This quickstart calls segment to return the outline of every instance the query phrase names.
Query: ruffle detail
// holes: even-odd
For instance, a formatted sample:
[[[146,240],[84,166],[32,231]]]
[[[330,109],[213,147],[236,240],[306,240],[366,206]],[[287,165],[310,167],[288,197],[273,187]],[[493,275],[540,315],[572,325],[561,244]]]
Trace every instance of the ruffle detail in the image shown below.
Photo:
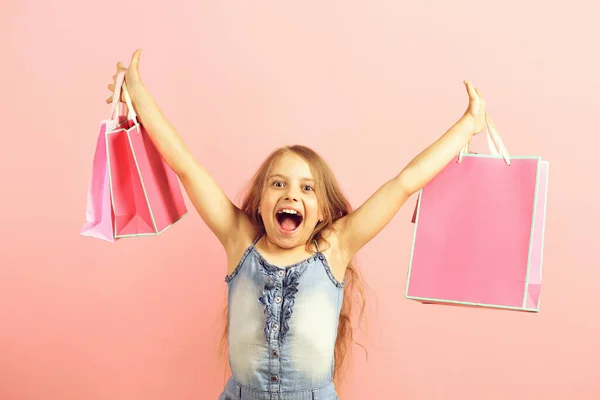
[[[324,266],[327,275],[330,280],[337,288],[341,289],[345,288],[347,280],[345,275],[342,282],[339,282],[334,276],[329,265],[327,260],[325,256],[321,254],[317,255],[321,260]]]
[[[264,306],[265,322],[264,332],[265,338],[268,341],[274,325],[276,321],[273,305],[277,288],[276,279],[276,270],[266,269],[263,265],[262,271],[265,276],[265,284],[261,295],[258,299],[259,303]]]
[[[228,283],[238,274],[253,246],[249,246],[245,251],[242,256],[238,264],[234,270],[230,275],[226,275],[225,278],[225,282]]]
[[[300,277],[313,257],[289,267],[285,268],[280,268],[268,263],[260,256],[259,261],[262,267],[262,271],[265,278],[265,284],[261,295],[258,299],[259,303],[264,306],[265,321],[264,334],[267,341],[269,340],[275,324],[279,324],[279,330],[278,341],[280,345],[284,342],[286,336],[289,330],[289,321],[292,315]],[[278,293],[281,293],[281,307],[280,320],[278,321],[274,312],[275,302]],[[278,273],[283,270],[285,275],[278,281]]]
[[[279,342],[282,343],[289,329],[289,321],[291,317],[295,300],[295,296],[298,291],[298,280],[302,272],[296,268],[287,270],[284,280],[283,289],[282,312],[282,322],[281,324]]]

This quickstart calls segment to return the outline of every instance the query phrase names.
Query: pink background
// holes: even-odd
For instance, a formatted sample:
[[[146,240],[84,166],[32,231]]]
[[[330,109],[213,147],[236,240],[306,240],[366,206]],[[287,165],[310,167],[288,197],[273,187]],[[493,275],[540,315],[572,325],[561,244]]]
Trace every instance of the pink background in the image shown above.
[[[467,97],[461,80],[470,79],[481,89],[495,123],[511,154],[540,155],[551,162],[541,314],[418,304],[403,298],[412,236],[413,196],[388,227],[358,255],[370,288],[370,324],[362,339],[371,351],[368,363],[358,350],[350,382],[342,399],[390,398],[399,399],[600,399],[600,293],[600,260],[597,253],[600,194],[598,175],[600,60],[597,50],[599,4],[593,1],[548,2],[544,1],[361,2],[347,1],[262,2],[170,1],[49,1],[3,0],[0,8],[1,104],[0,187],[0,398],[10,400],[216,399],[224,380],[223,364],[217,364],[219,317],[225,294],[225,261],[223,249],[194,212],[162,236],[110,244],[79,236],[99,121],[109,116],[107,87],[117,61],[128,62],[134,48],[144,48],[141,70],[144,81],[198,158],[234,198],[260,162],[275,146],[292,143],[308,144],[326,156],[355,207],[449,127],[465,110]],[[485,151],[482,136],[474,141],[475,150]]]

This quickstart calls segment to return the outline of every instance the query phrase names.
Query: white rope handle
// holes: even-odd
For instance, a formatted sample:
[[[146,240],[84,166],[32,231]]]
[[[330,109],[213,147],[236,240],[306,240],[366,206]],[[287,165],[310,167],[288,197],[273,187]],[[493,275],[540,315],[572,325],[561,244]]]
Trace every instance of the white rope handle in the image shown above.
[[[486,134],[488,145],[489,152],[493,155],[502,155],[506,163],[510,166],[510,156],[505,146],[492,121],[487,112],[485,114],[485,126]],[[466,146],[460,151],[459,156],[459,162],[461,162],[464,154],[469,153],[471,141],[470,139]]]
[[[123,93],[128,110],[128,115],[127,119],[132,121],[136,124],[138,123],[137,118],[137,114],[136,114],[133,106],[132,101],[128,92],[127,87],[125,82],[123,82],[123,86],[122,87]]]
[[[125,100],[125,104],[127,107],[127,119],[133,121],[137,124],[136,116],[137,116],[133,107],[132,102],[127,89],[125,80],[126,70],[127,69],[123,69],[119,74],[116,81],[115,85],[115,89],[113,95],[112,107],[111,112],[111,118],[115,123],[116,127],[118,123],[118,117],[122,114],[121,92]]]
[[[113,93],[112,104],[110,118],[112,120],[116,120],[122,111],[122,105],[120,99],[121,91],[125,76],[125,71],[123,70],[118,75],[115,83],[115,87]]]

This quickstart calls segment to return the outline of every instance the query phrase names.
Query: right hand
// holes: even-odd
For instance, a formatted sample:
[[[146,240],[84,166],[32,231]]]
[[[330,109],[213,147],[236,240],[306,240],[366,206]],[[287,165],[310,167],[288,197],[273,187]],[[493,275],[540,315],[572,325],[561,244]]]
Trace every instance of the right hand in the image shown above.
[[[139,60],[142,49],[137,49],[133,54],[131,59],[130,64],[126,71],[125,78],[125,82],[127,86],[128,92],[133,99],[132,95],[136,87],[141,86],[141,83],[139,71]],[[117,77],[125,67],[121,62],[117,62],[117,70],[113,77],[113,83],[108,85],[108,89],[111,91],[111,95],[106,100],[107,103],[112,103],[116,82]],[[121,95],[120,102],[126,102],[123,94],[121,91]]]

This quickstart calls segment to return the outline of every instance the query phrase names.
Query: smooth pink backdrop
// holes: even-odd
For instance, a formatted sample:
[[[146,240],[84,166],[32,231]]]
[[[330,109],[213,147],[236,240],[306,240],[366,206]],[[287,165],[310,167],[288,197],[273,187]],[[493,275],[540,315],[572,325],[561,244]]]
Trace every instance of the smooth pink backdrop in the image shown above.
[[[149,1],[3,1],[0,7],[0,108],[2,122],[0,149],[0,398],[4,400],[102,400],[215,399],[225,379],[217,357],[219,315],[225,295],[223,250],[194,212],[162,236],[122,241],[114,245],[79,236],[99,122],[109,115],[107,86],[118,60],[128,62],[134,48],[145,48],[140,67],[145,83],[196,155],[232,197],[236,197],[246,180],[273,147],[299,142],[316,148],[330,163],[355,207],[442,133],[462,114],[468,102],[462,79],[472,79],[487,99],[488,109],[511,154],[540,155],[551,162],[541,313],[536,314],[420,304],[403,298],[412,237],[414,196],[380,235],[360,252],[358,259],[371,289],[370,328],[362,337],[371,351],[368,363],[358,350],[350,383],[341,398],[351,400],[381,398],[420,400],[571,399],[600,399],[600,312],[598,238],[600,181],[598,177],[600,62],[597,49],[599,4],[593,1],[545,2],[456,0],[451,2],[339,1],[270,2]],[[476,138],[474,148],[484,152],[483,138]]]

